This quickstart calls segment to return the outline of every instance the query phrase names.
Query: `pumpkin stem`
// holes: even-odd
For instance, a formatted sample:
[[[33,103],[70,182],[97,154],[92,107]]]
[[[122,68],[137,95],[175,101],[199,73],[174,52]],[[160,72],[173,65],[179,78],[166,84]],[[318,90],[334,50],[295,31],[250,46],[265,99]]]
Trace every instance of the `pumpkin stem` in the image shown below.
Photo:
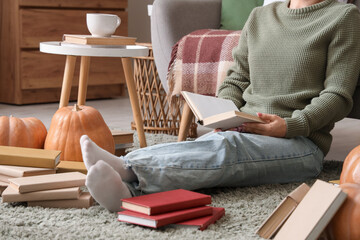
[[[9,116],[10,118],[14,116],[12,115]]]
[[[77,112],[83,110],[76,104],[74,104],[74,108],[71,110]]]

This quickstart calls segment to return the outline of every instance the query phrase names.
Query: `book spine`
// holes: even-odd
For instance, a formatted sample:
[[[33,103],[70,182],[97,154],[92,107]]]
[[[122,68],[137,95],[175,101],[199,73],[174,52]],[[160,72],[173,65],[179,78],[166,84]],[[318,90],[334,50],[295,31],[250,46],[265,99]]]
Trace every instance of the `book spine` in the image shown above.
[[[4,182],[9,183],[9,179],[8,181],[9,178],[14,178],[12,176],[8,176],[6,175],[0,174],[0,181]]]
[[[20,166],[31,167],[50,168],[55,168],[55,160],[53,159],[37,158],[21,156],[20,156],[0,155],[0,164],[3,165]]]
[[[64,188],[77,187],[84,186],[85,184],[85,180],[81,180],[73,180],[66,182],[54,182],[34,184],[24,185],[17,186],[17,190],[18,189],[20,193],[24,193],[37,191],[46,190],[57,189]],[[12,184],[12,182],[9,183]]]
[[[79,199],[67,200],[59,200],[39,201],[34,201],[28,202],[28,206],[40,206],[46,208],[88,208],[92,206],[93,204],[93,200],[91,196],[88,196],[84,197],[80,197]]]
[[[217,214],[207,222],[205,223],[201,226],[200,226],[199,230],[203,231],[204,230],[210,225],[214,223],[219,219],[223,217],[225,215],[225,211],[223,208],[221,211],[217,212]]]
[[[23,177],[24,172],[22,171],[18,171],[14,169],[6,168],[2,168],[2,166],[0,166],[0,174],[7,175],[5,176],[18,177]]]
[[[2,202],[17,202],[34,201],[55,200],[76,199],[78,199],[80,195],[80,189],[76,190],[78,191],[72,190],[67,191],[69,192],[60,192],[56,193],[52,192],[40,192],[42,191],[20,194],[6,194],[6,190],[3,194],[2,197]]]
[[[174,211],[178,210],[191,208],[203,206],[210,204],[211,204],[211,198],[212,197],[208,196],[203,198],[184,202],[171,204],[167,205],[158,206],[156,207],[152,207],[150,210],[150,215],[158,214],[167,212]]]
[[[196,211],[194,211],[183,214],[180,215],[167,218],[158,220],[157,223],[157,227],[165,226],[166,225],[183,221],[190,219],[194,219],[200,217],[210,215],[212,214],[212,208],[210,207],[208,208],[204,208],[200,210]]]

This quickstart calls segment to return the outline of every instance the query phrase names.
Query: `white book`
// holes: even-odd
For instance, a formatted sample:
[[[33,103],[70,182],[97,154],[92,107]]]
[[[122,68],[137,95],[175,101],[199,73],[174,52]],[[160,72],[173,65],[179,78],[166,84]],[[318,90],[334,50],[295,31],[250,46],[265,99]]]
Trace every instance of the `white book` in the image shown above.
[[[246,122],[255,122],[264,123],[259,117],[239,111],[235,104],[231,100],[225,99],[193,93],[182,91],[181,92],[182,95],[197,119],[198,119],[198,123],[206,127],[212,128],[214,129],[219,128],[225,130],[230,128],[237,127],[241,125]]]

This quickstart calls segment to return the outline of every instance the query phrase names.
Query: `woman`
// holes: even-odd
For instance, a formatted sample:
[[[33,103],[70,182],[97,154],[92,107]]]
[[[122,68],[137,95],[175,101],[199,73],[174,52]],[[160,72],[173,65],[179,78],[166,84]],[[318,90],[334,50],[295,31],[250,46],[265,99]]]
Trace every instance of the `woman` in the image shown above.
[[[133,151],[120,159],[96,146],[86,135],[80,138],[84,161],[88,171],[86,184],[93,197],[102,205],[111,211],[118,211],[120,207],[120,199],[143,193],[149,193],[181,188],[192,190],[203,188],[227,186],[245,186],[272,183],[284,183],[304,180],[315,177],[321,172],[323,159],[329,150],[332,139],[330,134],[335,122],[345,117],[352,108],[352,97],[360,71],[360,15],[356,6],[339,3],[335,0],[286,0],[255,9],[251,14],[242,32],[238,46],[233,51],[235,65],[229,69],[227,77],[219,89],[219,97],[232,100],[241,111],[257,115],[264,120],[265,124],[247,123],[231,131],[217,131],[205,135],[192,142],[162,144]]]

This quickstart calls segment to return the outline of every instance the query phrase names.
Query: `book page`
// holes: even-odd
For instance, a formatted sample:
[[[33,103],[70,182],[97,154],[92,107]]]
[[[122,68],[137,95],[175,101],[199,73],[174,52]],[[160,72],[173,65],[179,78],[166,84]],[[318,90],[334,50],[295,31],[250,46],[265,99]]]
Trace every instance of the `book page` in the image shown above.
[[[184,91],[181,92],[185,99],[188,104],[193,111],[198,120],[202,120],[208,117],[222,113],[230,111],[239,111],[235,104],[230,100],[226,99],[222,99],[220,98],[192,93]]]

